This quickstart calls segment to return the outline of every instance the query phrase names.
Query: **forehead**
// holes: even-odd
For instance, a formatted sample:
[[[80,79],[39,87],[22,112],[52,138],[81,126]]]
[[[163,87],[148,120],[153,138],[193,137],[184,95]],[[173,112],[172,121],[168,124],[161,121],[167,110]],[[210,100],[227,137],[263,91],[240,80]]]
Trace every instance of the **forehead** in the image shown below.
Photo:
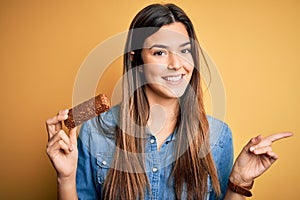
[[[162,26],[158,31],[148,37],[145,41],[144,46],[147,47],[148,47],[154,44],[163,44],[169,46],[177,46],[190,41],[190,39],[188,35],[188,33],[184,25],[180,22],[176,22],[171,24]]]

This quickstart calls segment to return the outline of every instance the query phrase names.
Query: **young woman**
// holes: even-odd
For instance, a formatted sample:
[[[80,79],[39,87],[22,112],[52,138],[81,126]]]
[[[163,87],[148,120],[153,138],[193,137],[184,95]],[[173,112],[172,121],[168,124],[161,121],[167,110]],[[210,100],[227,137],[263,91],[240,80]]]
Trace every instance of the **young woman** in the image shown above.
[[[56,116],[47,120],[47,128],[49,136],[47,152],[57,172],[58,188],[58,199],[192,199],[243,199],[249,195],[254,179],[267,170],[278,157],[271,149],[272,141],[291,136],[291,133],[281,133],[272,135],[265,138],[258,136],[252,139],[244,148],[233,165],[233,151],[231,133],[228,127],[225,123],[206,115],[203,104],[199,69],[200,65],[199,59],[202,54],[192,23],[183,10],[172,4],[153,4],[140,11],[133,20],[129,30],[124,56],[123,99],[121,103],[95,118],[83,124],[81,128],[78,142],[76,138],[76,128],[71,130],[67,135],[61,128],[61,122],[67,118],[67,110],[60,111]]]

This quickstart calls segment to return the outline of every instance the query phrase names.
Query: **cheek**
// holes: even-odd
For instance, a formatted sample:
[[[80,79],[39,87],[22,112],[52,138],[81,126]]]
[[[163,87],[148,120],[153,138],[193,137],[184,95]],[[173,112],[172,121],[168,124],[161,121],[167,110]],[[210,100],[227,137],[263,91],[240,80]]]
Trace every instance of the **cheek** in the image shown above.
[[[184,65],[186,69],[186,71],[191,72],[194,70],[194,63],[192,58],[190,59],[188,59],[184,60]]]
[[[152,65],[144,65],[144,74],[147,82],[152,81],[150,80],[154,80],[160,77],[161,75],[161,73],[158,66]]]
[[[185,66],[185,70],[187,73],[187,77],[190,78],[191,78],[192,74],[193,74],[194,70],[196,70],[194,66],[190,64],[186,65]]]
[[[196,68],[192,65],[189,65],[187,69],[187,70],[191,75],[195,69]]]
[[[193,74],[194,70],[197,70],[193,67],[191,67],[190,69],[189,67],[189,72],[187,78],[187,82],[191,83],[190,82],[191,78]]]

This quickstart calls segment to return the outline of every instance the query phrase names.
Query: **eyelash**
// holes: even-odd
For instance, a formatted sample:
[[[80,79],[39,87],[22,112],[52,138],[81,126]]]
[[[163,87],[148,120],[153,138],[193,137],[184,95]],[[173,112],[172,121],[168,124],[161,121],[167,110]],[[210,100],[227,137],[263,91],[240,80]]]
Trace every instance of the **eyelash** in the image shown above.
[[[152,54],[155,56],[163,56],[161,55],[166,54],[166,52],[162,50],[157,50],[159,51],[156,51]]]
[[[191,53],[191,49],[185,49],[181,50],[181,53],[187,54]]]
[[[167,54],[166,51],[162,50],[158,50],[154,52],[153,55],[156,56],[162,56],[163,54]],[[191,53],[191,49],[188,48],[186,49],[181,50],[181,53],[186,54],[190,54]]]

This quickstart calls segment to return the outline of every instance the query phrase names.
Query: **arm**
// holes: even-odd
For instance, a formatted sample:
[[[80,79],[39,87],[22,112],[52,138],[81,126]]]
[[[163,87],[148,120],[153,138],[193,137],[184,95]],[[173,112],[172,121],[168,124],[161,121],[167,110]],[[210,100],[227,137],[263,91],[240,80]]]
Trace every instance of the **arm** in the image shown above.
[[[260,135],[256,137],[251,139],[249,142],[243,149],[237,158],[234,165],[229,180],[235,184],[244,188],[250,187],[253,183],[255,178],[259,177],[261,175],[278,159],[278,155],[272,151],[272,146],[271,148],[272,143],[278,140],[288,137],[292,136],[292,133],[279,133],[268,136],[264,138]],[[224,200],[244,200],[246,197],[233,191],[227,187],[227,191]]]
[[[58,200],[74,200],[78,199],[76,191],[76,172],[78,155],[77,146],[76,132],[76,128],[71,129],[68,136],[62,129],[62,121],[68,118],[68,110],[64,110],[59,112],[56,116],[47,120],[46,124],[48,135],[47,153],[57,173],[58,193]]]
[[[231,131],[227,124],[224,123],[223,127],[222,125],[222,130],[221,135],[217,135],[217,141],[220,141],[213,147],[212,152],[212,154],[214,158],[214,160],[218,173],[218,177],[220,185],[221,193],[221,197],[220,195],[219,199],[223,199],[227,190],[228,178],[229,177],[232,170],[234,155],[233,148],[232,135]],[[212,139],[214,138],[213,136]]]
[[[65,178],[57,178],[57,187],[58,194],[57,198],[60,200],[76,200],[78,199],[76,189],[76,184],[75,177],[71,176],[73,177]]]

